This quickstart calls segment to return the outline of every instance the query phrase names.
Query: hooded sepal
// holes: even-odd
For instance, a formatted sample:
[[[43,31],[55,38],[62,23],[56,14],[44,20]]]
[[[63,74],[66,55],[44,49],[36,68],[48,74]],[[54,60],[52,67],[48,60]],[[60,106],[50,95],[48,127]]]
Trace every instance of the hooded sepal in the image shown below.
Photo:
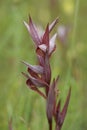
[[[39,65],[32,65],[26,62],[22,61],[22,63],[26,65],[30,70],[38,74],[43,74],[43,67]]]
[[[24,23],[30,34],[34,42],[36,47],[41,44],[41,40],[40,39],[35,25],[32,20],[30,16],[29,17],[29,23],[28,25],[25,21]]]

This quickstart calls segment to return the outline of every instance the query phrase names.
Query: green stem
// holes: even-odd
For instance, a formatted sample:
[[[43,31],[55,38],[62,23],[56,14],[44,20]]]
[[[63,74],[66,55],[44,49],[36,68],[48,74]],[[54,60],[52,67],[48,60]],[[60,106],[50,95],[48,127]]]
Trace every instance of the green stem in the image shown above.
[[[80,0],[76,0],[75,9],[74,22],[73,30],[72,39],[72,49],[75,44],[76,36],[77,23],[78,18],[79,6]]]
[[[76,36],[77,26],[78,14],[79,10],[79,6],[80,0],[76,0],[75,7],[75,11],[73,25],[73,29],[72,38],[71,49],[70,47],[71,51],[74,49],[76,42]],[[69,66],[70,76],[72,72],[73,58],[73,56],[70,60],[70,68]]]
[[[74,51],[73,50],[75,46],[76,40],[76,38],[77,24],[78,17],[79,7],[80,0],[76,0],[75,5],[75,10],[74,17],[73,26],[72,39],[70,49],[70,51]],[[73,61],[74,61],[73,57],[71,57],[69,63],[68,73],[68,77],[71,77],[72,73]]]

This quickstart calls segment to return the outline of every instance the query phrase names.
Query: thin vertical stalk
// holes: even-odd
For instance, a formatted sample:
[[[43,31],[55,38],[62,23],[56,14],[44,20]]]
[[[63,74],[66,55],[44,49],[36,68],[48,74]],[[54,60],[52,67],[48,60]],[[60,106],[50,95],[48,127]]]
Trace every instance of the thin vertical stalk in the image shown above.
[[[77,25],[78,16],[79,8],[80,3],[79,5],[80,1],[81,0],[76,0],[75,5],[75,11],[74,15],[73,28],[72,38],[71,45],[71,49],[70,47],[71,51],[72,51],[75,45],[76,41],[76,37]],[[69,71],[70,71],[69,75],[71,75],[72,71],[73,59],[74,58],[71,58],[70,63]]]
[[[78,17],[79,7],[80,0],[76,0],[75,9],[74,22],[73,30],[72,39],[72,49],[75,44],[76,36],[77,24]]]

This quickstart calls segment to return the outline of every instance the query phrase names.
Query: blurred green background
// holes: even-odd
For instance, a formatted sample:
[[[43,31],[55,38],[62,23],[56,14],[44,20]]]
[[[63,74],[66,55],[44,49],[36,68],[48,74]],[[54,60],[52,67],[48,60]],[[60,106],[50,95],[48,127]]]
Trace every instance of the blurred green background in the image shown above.
[[[68,90],[71,85],[72,89],[72,93],[68,111],[62,130],[87,130],[87,101],[86,103],[87,84],[86,82],[87,78],[87,33],[86,35],[87,29],[87,1],[83,0],[26,0],[0,0],[0,130],[8,130],[8,122],[11,117],[13,118],[13,126],[14,130],[47,130],[48,126],[45,111],[45,100],[38,95],[27,88],[25,83],[25,79],[22,75],[21,72],[26,70],[25,66],[20,63],[21,60],[24,60],[32,64],[36,64],[36,59],[35,55],[33,42],[30,37],[24,25],[23,24],[23,20],[28,21],[28,15],[31,15],[36,24],[41,25],[41,27],[45,27],[48,22],[52,22],[56,17],[60,18],[59,22],[55,29],[55,32],[60,25],[69,26],[71,31],[68,34],[66,43],[61,43],[58,39],[56,40],[57,48],[54,54],[51,59],[51,64],[53,77],[55,77],[59,74],[60,76],[59,87],[61,91],[60,96],[62,100],[62,104],[64,103]]]

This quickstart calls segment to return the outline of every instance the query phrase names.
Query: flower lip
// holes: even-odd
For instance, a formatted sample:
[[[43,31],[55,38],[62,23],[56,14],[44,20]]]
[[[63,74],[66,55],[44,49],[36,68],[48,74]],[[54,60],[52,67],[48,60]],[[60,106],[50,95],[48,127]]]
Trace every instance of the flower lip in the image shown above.
[[[37,87],[48,87],[48,84],[44,81],[40,79],[37,79],[31,76],[29,76],[30,81]]]

